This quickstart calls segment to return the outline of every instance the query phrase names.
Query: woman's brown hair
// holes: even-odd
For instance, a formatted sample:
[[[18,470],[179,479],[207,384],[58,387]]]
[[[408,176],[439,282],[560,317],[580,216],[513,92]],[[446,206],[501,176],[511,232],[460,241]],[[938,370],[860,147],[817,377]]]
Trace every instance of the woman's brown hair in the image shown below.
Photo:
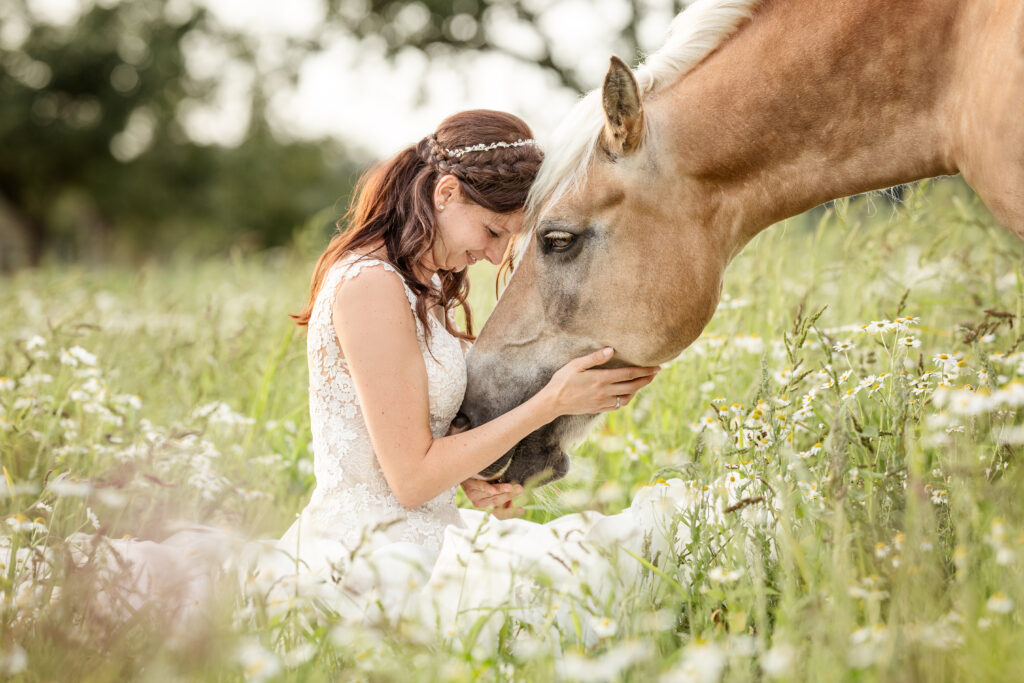
[[[532,144],[455,154],[451,152],[476,145],[532,139],[532,132],[526,123],[512,114],[489,110],[472,110],[455,114],[444,120],[435,132],[403,150],[390,160],[369,170],[357,183],[349,209],[338,223],[338,231],[315,265],[308,302],[302,312],[290,316],[300,325],[308,325],[317,295],[329,269],[347,252],[385,245],[387,261],[399,271],[417,299],[415,313],[429,335],[428,312],[432,305],[440,304],[445,312],[444,323],[450,334],[473,340],[472,317],[466,302],[469,284],[466,272],[440,271],[441,288],[439,292],[417,279],[415,267],[433,246],[436,234],[433,204],[433,191],[439,178],[450,174],[459,181],[461,190],[469,200],[494,213],[509,213],[522,208],[542,159],[540,148]],[[453,328],[447,313],[458,306],[465,308],[466,333]]]

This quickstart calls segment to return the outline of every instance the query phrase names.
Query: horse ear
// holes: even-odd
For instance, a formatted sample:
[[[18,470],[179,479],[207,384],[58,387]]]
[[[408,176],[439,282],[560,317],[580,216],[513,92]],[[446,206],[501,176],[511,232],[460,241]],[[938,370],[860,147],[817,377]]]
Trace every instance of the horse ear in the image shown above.
[[[605,77],[602,90],[602,99],[605,116],[605,123],[602,136],[602,144],[605,150],[614,157],[628,155],[640,146],[643,130],[643,112],[638,82],[629,66],[616,56],[612,56],[609,69]]]

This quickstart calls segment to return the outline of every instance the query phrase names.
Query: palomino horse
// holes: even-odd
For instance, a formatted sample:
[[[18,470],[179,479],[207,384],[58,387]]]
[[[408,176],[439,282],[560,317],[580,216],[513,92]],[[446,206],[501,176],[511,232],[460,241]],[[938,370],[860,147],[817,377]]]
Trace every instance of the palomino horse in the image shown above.
[[[535,185],[527,216],[533,229],[516,270],[469,356],[469,383],[462,411],[470,424],[480,424],[516,406],[538,390],[564,362],[604,345],[615,347],[617,364],[654,365],[673,359],[699,335],[717,307],[724,268],[750,239],[769,225],[832,199],[938,175],[961,173],[1003,224],[1024,238],[1024,2],[1012,0],[699,0],[674,20],[667,43],[634,72],[614,57],[602,88],[581,101],[559,129]],[[534,433],[480,474],[485,478],[519,482],[538,474],[553,480],[568,471],[565,446],[582,435],[595,416],[567,416]]]

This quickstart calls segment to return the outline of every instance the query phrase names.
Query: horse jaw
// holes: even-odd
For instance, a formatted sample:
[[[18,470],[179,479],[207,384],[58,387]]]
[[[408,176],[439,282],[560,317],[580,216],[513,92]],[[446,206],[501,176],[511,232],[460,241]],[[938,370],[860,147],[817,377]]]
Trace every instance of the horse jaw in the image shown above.
[[[467,390],[460,413],[472,426],[483,424],[513,409],[528,400],[544,386],[560,365],[537,363],[536,358],[549,357],[559,358],[565,354],[552,352],[550,339],[522,348],[489,344],[482,330],[483,345],[475,345],[467,357],[468,377]],[[479,478],[500,483],[546,484],[565,476],[569,468],[568,450],[585,435],[598,416],[592,415],[560,416],[531,433],[479,474]],[[537,346],[548,348],[541,351]]]

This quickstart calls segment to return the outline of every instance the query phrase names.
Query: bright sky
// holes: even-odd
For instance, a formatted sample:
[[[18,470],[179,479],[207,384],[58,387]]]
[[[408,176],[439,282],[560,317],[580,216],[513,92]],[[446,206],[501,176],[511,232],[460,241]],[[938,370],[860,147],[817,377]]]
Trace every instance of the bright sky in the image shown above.
[[[523,116],[542,140],[575,101],[575,96],[561,87],[554,76],[504,55],[490,55],[464,59],[457,65],[441,62],[429,64],[421,53],[411,50],[392,63],[374,56],[373,46],[361,46],[341,35],[328,50],[304,63],[296,89],[281,88],[270,104],[274,127],[296,137],[334,136],[376,157],[387,155],[430,132],[448,114],[466,108],[504,109]],[[618,32],[628,16],[623,0],[523,0],[545,9],[540,27],[546,34],[557,36],[556,55],[573,61],[595,86],[603,75]],[[243,95],[252,81],[243,65],[232,65],[214,44],[197,41],[186,46],[189,66],[195,73],[216,75],[222,86],[215,106],[185,106],[182,116],[190,135],[199,141],[233,143],[249,124]],[[275,42],[286,36],[303,36],[323,20],[325,9],[322,0],[167,0],[168,12],[197,1],[205,3],[224,25],[256,35],[267,48],[261,58],[273,63]],[[54,23],[70,23],[87,3],[115,3],[120,0],[28,0],[32,13]],[[646,20],[641,25],[641,41],[649,50],[661,43],[671,15],[670,0],[650,0]],[[496,27],[502,39],[519,46],[528,45],[531,34],[509,22]]]
[[[387,155],[432,131],[443,118],[454,111],[471,108],[503,109],[523,116],[539,136],[552,128],[575,101],[575,96],[561,87],[553,76],[509,57],[495,54],[468,58],[457,64],[429,63],[421,52],[411,50],[390,63],[341,36],[334,46],[304,64],[297,91],[283,93],[271,103],[275,124],[292,134],[302,136],[333,135],[377,156]],[[270,40],[279,35],[302,35],[324,17],[322,0],[290,0],[284,3],[265,0],[203,0],[224,24],[263,36]],[[580,55],[596,43],[611,44],[609,36],[602,36],[595,18],[616,2],[562,1],[546,18],[556,26],[573,25],[573,31],[564,31],[564,42],[559,44],[565,55]],[[595,84],[602,77],[608,57],[604,54],[595,65]],[[509,39],[516,40],[515,27],[509,23]]]

